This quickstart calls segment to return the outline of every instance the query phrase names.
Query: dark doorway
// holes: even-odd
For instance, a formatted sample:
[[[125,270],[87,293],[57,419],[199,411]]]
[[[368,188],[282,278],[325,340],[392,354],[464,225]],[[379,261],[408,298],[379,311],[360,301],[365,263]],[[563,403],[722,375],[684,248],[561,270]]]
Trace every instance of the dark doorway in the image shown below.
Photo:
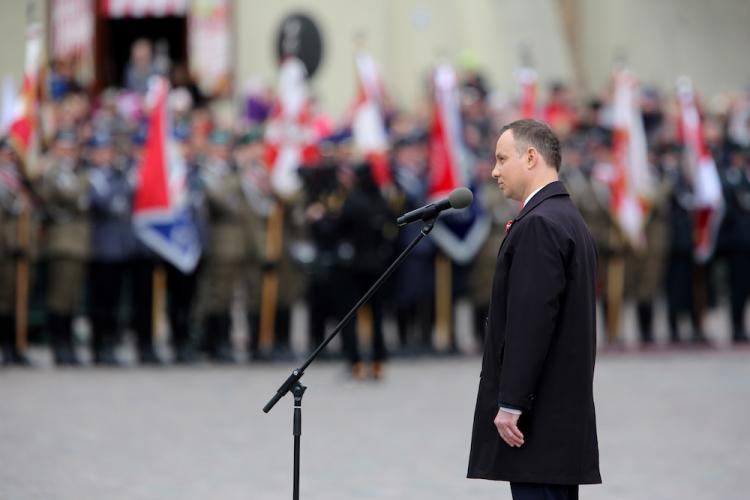
[[[123,86],[125,68],[130,56],[131,47],[134,41],[141,38],[145,38],[151,41],[154,49],[153,53],[156,58],[160,46],[164,46],[164,50],[168,53],[171,68],[178,64],[187,65],[187,17],[161,17],[159,18],[136,18],[108,19],[104,21],[107,42],[104,46],[102,77],[104,86]]]

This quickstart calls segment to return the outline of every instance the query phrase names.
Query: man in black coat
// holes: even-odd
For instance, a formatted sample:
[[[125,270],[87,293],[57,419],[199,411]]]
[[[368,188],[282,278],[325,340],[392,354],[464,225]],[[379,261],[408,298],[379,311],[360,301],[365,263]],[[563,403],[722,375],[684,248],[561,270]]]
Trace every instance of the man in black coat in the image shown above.
[[[546,124],[532,120],[520,120],[503,127],[496,148],[496,163],[492,173],[504,195],[524,203],[518,216],[506,224],[507,235],[497,257],[474,422],[468,477],[509,481],[514,499],[578,499],[578,484],[600,484],[593,389],[593,378],[596,350],[595,290],[597,255],[594,242],[581,216],[558,177],[561,160],[559,141]]]

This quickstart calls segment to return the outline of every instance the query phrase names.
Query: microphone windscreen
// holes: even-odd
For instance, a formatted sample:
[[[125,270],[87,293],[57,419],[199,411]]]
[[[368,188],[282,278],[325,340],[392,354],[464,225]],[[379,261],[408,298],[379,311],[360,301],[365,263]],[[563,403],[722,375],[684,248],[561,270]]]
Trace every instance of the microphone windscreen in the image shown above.
[[[461,209],[467,207],[472,203],[473,199],[473,194],[471,190],[465,187],[461,187],[454,190],[450,193],[448,197],[449,201],[451,207],[455,209]]]

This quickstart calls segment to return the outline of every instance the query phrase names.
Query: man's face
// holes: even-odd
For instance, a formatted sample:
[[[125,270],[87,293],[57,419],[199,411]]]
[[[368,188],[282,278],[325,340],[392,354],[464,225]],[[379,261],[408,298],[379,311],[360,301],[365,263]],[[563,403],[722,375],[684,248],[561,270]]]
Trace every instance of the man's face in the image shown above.
[[[56,143],[54,150],[56,155],[59,159],[71,161],[76,161],[78,158],[78,150],[77,146],[73,144],[68,142],[63,142],[61,141]]]
[[[511,130],[507,130],[499,138],[496,146],[495,165],[492,171],[492,176],[497,182],[500,189],[505,197],[519,201],[522,201],[525,190],[527,168],[526,164],[523,160],[525,155],[519,153]]]
[[[114,158],[114,151],[112,147],[107,145],[98,147],[93,150],[91,155],[91,159],[94,164],[98,166],[111,166],[113,162]]]

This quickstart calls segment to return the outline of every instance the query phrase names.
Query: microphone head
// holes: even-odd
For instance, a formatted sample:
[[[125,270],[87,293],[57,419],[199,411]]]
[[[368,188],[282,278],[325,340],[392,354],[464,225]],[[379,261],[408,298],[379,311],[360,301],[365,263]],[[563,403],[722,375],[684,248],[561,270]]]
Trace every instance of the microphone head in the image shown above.
[[[468,207],[472,203],[473,199],[473,194],[471,190],[465,187],[461,187],[455,189],[449,194],[448,199],[451,207],[455,209],[462,209]]]

